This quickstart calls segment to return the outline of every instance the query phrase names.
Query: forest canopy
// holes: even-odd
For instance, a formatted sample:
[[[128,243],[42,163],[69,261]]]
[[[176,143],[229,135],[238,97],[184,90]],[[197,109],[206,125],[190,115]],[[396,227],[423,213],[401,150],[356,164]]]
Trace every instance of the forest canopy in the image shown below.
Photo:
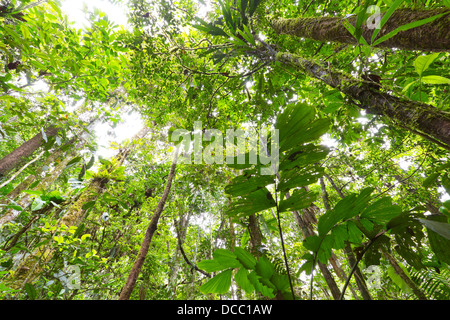
[[[297,0],[105,0],[76,7],[73,0],[0,0],[0,299],[13,300],[450,300],[450,61],[450,0]]]

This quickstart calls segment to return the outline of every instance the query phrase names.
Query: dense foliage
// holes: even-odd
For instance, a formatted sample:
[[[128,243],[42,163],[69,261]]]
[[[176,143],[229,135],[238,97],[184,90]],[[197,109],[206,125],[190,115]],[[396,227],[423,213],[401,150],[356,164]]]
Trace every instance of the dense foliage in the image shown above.
[[[214,299],[450,299],[450,101],[449,96],[450,2],[446,0],[314,1],[230,0],[109,0],[128,14],[128,26],[118,26],[106,11],[84,8],[88,24],[82,28],[71,23],[60,1],[0,0],[0,298],[5,299]]]

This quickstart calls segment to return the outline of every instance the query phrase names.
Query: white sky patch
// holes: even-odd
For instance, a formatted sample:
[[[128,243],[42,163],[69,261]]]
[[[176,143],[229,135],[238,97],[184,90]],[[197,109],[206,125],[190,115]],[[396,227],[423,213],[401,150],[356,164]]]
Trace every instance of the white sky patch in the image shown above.
[[[326,146],[330,148],[336,148],[338,145],[338,141],[332,138],[331,138],[330,134],[326,133],[328,134],[323,135],[321,139],[321,144]]]
[[[83,11],[83,6],[86,5],[89,11],[93,12],[95,7],[96,8],[105,13],[109,20],[120,26],[128,27],[128,20],[126,12],[126,8],[117,4],[115,5],[106,0],[91,0],[87,1],[71,0],[64,0],[62,3],[61,9],[68,17],[69,21],[74,23],[74,27],[83,29],[84,27],[89,25],[86,15]]]
[[[117,124],[114,128],[108,123],[100,123],[94,127],[95,132],[99,140],[99,148],[97,151],[97,155],[107,159],[111,158],[115,156],[118,151],[110,147],[112,142],[118,143],[119,145],[123,143],[126,139],[132,139],[134,135],[138,133],[143,127],[144,123],[139,114],[135,112],[124,115],[124,121]]]

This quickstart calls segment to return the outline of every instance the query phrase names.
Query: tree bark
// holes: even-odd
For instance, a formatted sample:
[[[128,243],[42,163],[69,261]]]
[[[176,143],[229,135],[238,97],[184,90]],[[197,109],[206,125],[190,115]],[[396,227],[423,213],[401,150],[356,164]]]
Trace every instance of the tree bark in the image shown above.
[[[13,151],[1,159],[0,160],[0,177],[5,175],[9,172],[15,168],[20,164],[22,160],[30,156],[41,146],[44,140],[43,138],[42,131],[32,138],[24,143]],[[51,126],[44,131],[47,137],[55,136],[58,132],[58,129],[52,126]]]
[[[253,254],[258,257],[262,255],[260,250],[262,245],[262,235],[260,229],[258,217],[257,218],[256,214],[253,214],[248,217],[248,229],[250,237],[251,250],[252,254]]]
[[[328,269],[326,265],[319,261],[318,260],[317,264],[325,280],[332,295],[334,300],[339,300],[340,295],[340,291],[331,273]],[[293,211],[294,216],[299,227],[303,234],[304,238],[308,237],[314,234],[310,227],[304,222],[299,212],[297,211]]]
[[[393,256],[384,250],[380,250],[383,255],[389,262],[396,272],[408,286],[412,289],[413,293],[417,296],[419,300],[428,300],[426,296],[416,285],[408,276],[397,262]]]
[[[51,164],[59,159],[60,161],[56,167],[44,177],[38,185],[33,189],[37,190],[41,189],[46,190],[60,175],[66,166],[82,145],[81,143],[68,153],[64,153],[63,149],[61,148],[51,154],[40,167],[36,169],[36,174],[29,176],[6,196],[13,201],[16,197],[21,197],[15,201],[23,208],[26,208],[31,202],[31,196],[28,194],[21,194],[21,192],[25,190],[44,172],[43,168]],[[0,219],[0,226],[12,221],[18,216],[20,212],[10,208]],[[76,139],[72,138],[68,143],[74,143]]]
[[[40,266],[49,262],[54,254],[54,249],[44,247],[40,247],[31,254],[27,256],[21,263],[13,277],[8,278],[9,286],[14,289],[21,289],[25,284],[33,281],[42,270]],[[62,223],[68,227],[78,225],[80,221],[84,218],[86,211],[82,206],[86,203],[95,200],[104,192],[106,184],[109,182],[109,178],[105,177],[98,177],[93,179],[92,179],[89,185],[81,194],[76,201],[71,204],[58,224]],[[118,166],[122,165],[126,158],[130,153],[135,145],[137,140],[144,137],[150,129],[144,127],[133,139],[133,143],[127,148],[119,152],[115,157]],[[111,173],[116,167],[112,166],[108,172]]]
[[[411,29],[397,33],[397,34],[375,46],[382,48],[396,48],[405,50],[444,51],[450,51],[450,34],[449,30],[450,20],[450,11],[447,9],[442,9],[423,11],[417,11],[409,9],[401,9],[395,11],[380,30],[375,40],[385,35],[403,25],[431,17],[440,14],[444,14],[433,21]],[[357,39],[347,30],[342,22],[346,18],[342,17],[301,17],[303,18],[288,19],[280,18],[271,21],[272,27],[276,33],[296,36],[324,42],[336,42],[354,45],[358,44]],[[361,25],[362,34],[361,35],[369,45],[376,26],[369,24],[368,26],[367,21]],[[346,20],[355,27],[357,18],[356,16],[352,16]]]
[[[337,89],[352,99],[360,102],[360,107],[370,113],[383,115],[397,125],[406,127],[413,132],[419,131],[432,141],[449,150],[450,150],[450,115],[430,105],[424,103],[396,97],[373,88],[373,83],[356,79],[351,76],[334,70],[329,66],[325,67],[311,60],[304,59],[297,55],[280,51],[276,56],[276,60],[284,64],[292,66],[302,73],[320,80],[330,86]]]
[[[162,196],[159,202],[148,227],[138,255],[135,261],[128,277],[127,281],[120,294],[119,300],[129,300],[129,299],[134,288],[149,249],[152,238],[156,230],[159,219],[163,210],[171,188],[172,181],[175,175],[176,166],[178,155],[178,149],[175,154],[167,180],[166,186]]]

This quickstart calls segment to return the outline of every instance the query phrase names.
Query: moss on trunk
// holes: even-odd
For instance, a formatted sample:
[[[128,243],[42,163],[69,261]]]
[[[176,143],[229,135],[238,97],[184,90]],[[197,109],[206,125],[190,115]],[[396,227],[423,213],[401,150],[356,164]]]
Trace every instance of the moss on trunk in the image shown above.
[[[334,88],[339,90],[350,98],[360,102],[360,107],[366,110],[367,112],[381,115],[398,125],[407,127],[409,130],[421,132],[435,142],[437,140],[440,145],[450,150],[450,114],[424,103],[396,97],[384,92],[374,89],[372,83],[367,81],[359,80],[349,75],[334,70],[329,66],[325,67],[312,60],[305,59],[295,54],[279,52],[275,58],[280,62],[292,66],[302,73],[320,80]]]
[[[417,11],[409,9],[396,10],[381,29],[376,39],[378,39],[401,26],[416,21],[428,18],[440,14],[444,15],[431,22],[415,28],[400,32],[389,39],[377,45],[377,47],[388,48],[395,48],[407,50],[444,51],[450,51],[450,11],[445,9],[422,11]],[[271,24],[273,29],[279,34],[284,34],[307,38],[324,42],[337,42],[351,44],[357,44],[357,40],[345,27],[342,23],[343,17],[307,17],[305,18],[285,19],[283,18],[272,20]],[[365,22],[361,27],[362,31],[362,37],[370,44],[374,29],[370,28]],[[357,17],[353,16],[346,19],[355,27]]]

